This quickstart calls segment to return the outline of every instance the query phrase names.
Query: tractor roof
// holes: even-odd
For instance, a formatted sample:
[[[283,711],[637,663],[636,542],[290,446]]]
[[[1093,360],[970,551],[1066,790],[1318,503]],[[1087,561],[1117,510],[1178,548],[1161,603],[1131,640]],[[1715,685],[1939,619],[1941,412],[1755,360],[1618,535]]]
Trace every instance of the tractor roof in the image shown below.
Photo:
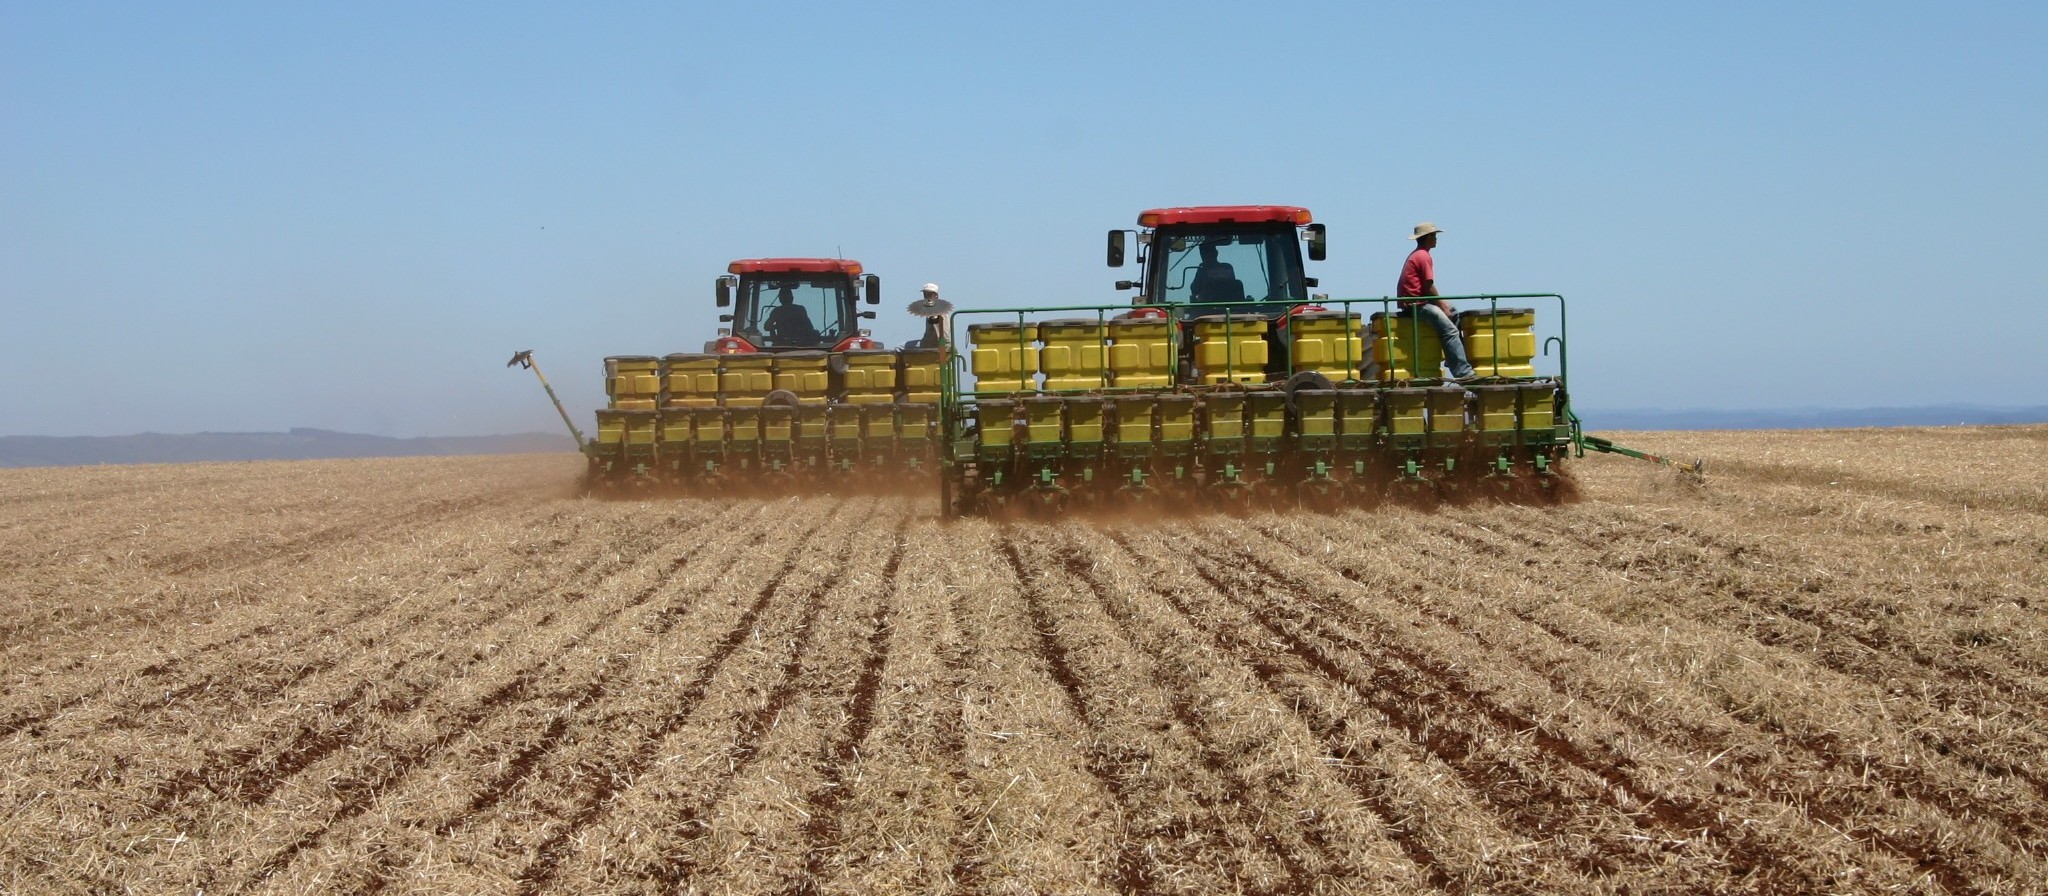
[[[1309,209],[1293,206],[1239,205],[1234,206],[1179,207],[1152,209],[1141,212],[1138,219],[1139,226],[1152,227],[1180,224],[1260,223],[1285,223],[1303,226],[1313,222]]]
[[[858,261],[842,259],[812,258],[760,258],[735,260],[728,265],[728,273],[784,273],[791,272],[844,273],[850,276],[859,276],[864,270]]]

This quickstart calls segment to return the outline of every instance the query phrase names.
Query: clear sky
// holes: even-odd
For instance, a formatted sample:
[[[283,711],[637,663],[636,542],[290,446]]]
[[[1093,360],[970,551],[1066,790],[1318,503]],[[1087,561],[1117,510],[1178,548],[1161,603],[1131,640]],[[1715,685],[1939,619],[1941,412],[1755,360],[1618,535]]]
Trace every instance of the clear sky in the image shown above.
[[[716,325],[711,284],[730,258],[843,254],[883,277],[880,335],[894,345],[918,331],[900,310],[928,280],[965,307],[1118,301],[1102,238],[1150,206],[1250,203],[1307,205],[1330,230],[1330,257],[1309,272],[1338,297],[1389,293],[1416,221],[1444,227],[1437,274],[1446,293],[1556,291],[1570,298],[1573,395],[1593,426],[1600,407],[1774,408],[2048,403],[2048,7],[2037,3],[1179,4],[439,3],[109,3],[19,1],[0,7],[0,436],[268,430],[307,426],[400,436],[478,434],[559,428],[531,374],[501,367],[513,350],[532,348],[582,426],[602,400],[601,357],[699,350]]]

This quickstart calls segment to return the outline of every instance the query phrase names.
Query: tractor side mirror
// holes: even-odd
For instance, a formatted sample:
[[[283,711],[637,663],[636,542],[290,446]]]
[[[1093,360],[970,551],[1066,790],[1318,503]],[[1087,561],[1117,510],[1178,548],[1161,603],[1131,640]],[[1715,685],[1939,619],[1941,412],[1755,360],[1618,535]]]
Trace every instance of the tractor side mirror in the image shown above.
[[[716,307],[731,307],[731,278],[721,277],[716,279]]]
[[[1326,232],[1325,225],[1317,223],[1307,226],[1309,258],[1314,261],[1323,261],[1326,257]]]
[[[717,317],[720,322],[731,323],[734,319],[734,315],[730,314],[722,314]]]
[[[1319,286],[1319,278],[1307,277],[1304,280],[1304,285],[1309,288],[1314,288]]]
[[[874,311],[859,311],[859,317],[863,319],[875,319],[878,314]]]
[[[1114,287],[1119,290],[1125,290],[1135,288],[1139,285],[1136,281],[1128,280],[1117,280]]]
[[[1107,259],[1108,266],[1115,267],[1121,267],[1125,260],[1125,232],[1121,230],[1108,230]]]
[[[880,304],[880,281],[877,275],[869,274],[864,278],[866,303],[871,304]]]

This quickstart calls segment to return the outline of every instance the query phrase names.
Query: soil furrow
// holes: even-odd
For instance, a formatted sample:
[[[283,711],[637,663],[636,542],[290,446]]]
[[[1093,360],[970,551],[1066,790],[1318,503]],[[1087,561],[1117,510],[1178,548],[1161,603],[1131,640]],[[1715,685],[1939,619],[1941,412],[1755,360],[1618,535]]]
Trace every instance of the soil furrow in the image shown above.
[[[825,782],[806,796],[811,818],[804,828],[806,842],[803,878],[787,892],[794,894],[817,894],[826,869],[826,856],[841,839],[841,808],[848,795],[848,771],[860,757],[860,752],[876,722],[876,706],[884,671],[888,664],[892,637],[891,622],[894,615],[893,587],[904,556],[910,520],[906,517],[896,525],[880,580],[886,596],[879,610],[874,613],[865,644],[866,658],[844,709],[847,721],[841,734],[833,740],[822,759],[825,769]]]
[[[1417,868],[1423,869],[1433,887],[1454,891],[1494,883],[1492,873],[1483,863],[1455,864],[1447,857],[1448,848],[1428,824],[1435,816],[1457,814],[1415,805],[1394,789],[1392,778],[1350,761],[1362,744],[1366,750],[1395,752],[1407,744],[1434,758],[1445,775],[1455,775],[1494,822],[1507,822],[1530,844],[1550,843],[1550,836],[1529,836],[1530,829],[1540,829],[1543,822],[1491,798],[1492,782],[1460,754],[1446,758],[1443,737],[1374,687],[1360,689],[1346,680],[1349,676],[1321,651],[1284,638],[1283,634],[1234,596],[1237,592],[1212,571],[1186,561],[1186,552],[1176,549],[1170,562],[1142,549],[1130,537],[1112,532],[1111,541],[1161,574],[1159,594],[1180,618],[1197,631],[1204,632],[1217,650],[1245,665],[1274,696],[1288,706],[1323,744],[1325,753],[1343,760],[1336,766],[1349,787],[1386,823],[1387,834]],[[1391,730],[1377,732],[1371,721],[1327,704],[1297,676],[1305,674],[1312,679],[1338,684],[1386,720]],[[1207,607],[1217,603],[1240,611],[1242,621],[1230,620]],[[1194,578],[1193,587],[1172,578],[1180,572]],[[1584,867],[1590,860],[1582,856],[1567,859],[1576,867]],[[1273,647],[1283,648],[1285,659],[1273,655]]]
[[[1434,698],[1445,694],[1502,729],[1530,734],[1536,747],[1565,764],[1601,778],[1608,786],[1595,792],[1616,809],[1649,822],[1675,840],[1703,830],[1719,848],[1732,850],[1730,860],[1737,865],[1753,868],[1784,857],[1767,844],[1753,844],[1741,831],[1702,804],[1681,794],[1653,791],[1640,786],[1629,772],[1636,762],[1627,756],[1613,754],[1593,755],[1587,749],[1547,730],[1533,719],[1514,712],[1472,691],[1458,672],[1381,637],[1369,645],[1357,641],[1349,644],[1354,650],[1387,652],[1420,675],[1416,683],[1403,689],[1428,695],[1424,707],[1441,706]],[[1946,857],[1949,850],[1917,835],[1900,833],[1858,823],[1854,815],[1825,809],[1811,801],[1812,794],[1800,794],[1805,810],[1824,822],[1899,858],[1936,879],[1948,892],[1968,892],[1976,890],[1970,873]],[[1273,582],[1311,588],[1295,576],[1242,549],[1232,549],[1241,562],[1248,563]],[[1341,644],[1350,639],[1312,613],[1300,616],[1295,622]],[[1630,803],[1642,808],[1631,812]]]
[[[221,797],[246,804],[262,803],[294,776],[354,742],[373,718],[403,715],[417,707],[439,683],[462,676],[465,670],[491,657],[491,651],[472,650],[455,659],[432,640],[424,640],[415,651],[385,665],[382,675],[353,677],[353,686],[338,698],[326,701],[320,724],[300,727],[288,736],[278,732],[261,732],[250,745],[224,747],[208,753],[200,769],[174,779],[153,797],[150,812],[163,812],[198,785]],[[567,639],[569,647],[654,595],[654,589],[643,590],[613,615],[592,621]],[[708,521],[656,533],[646,541],[649,546],[662,543],[667,536],[709,525]],[[422,674],[409,677],[407,665],[419,659],[440,664]],[[499,621],[498,628],[508,631],[531,623],[531,619]],[[503,615],[487,602],[479,602],[480,618]],[[503,697],[518,690],[511,681],[494,692]],[[270,749],[282,738],[287,738],[282,748]],[[522,600],[537,596],[530,591],[522,593]]]
[[[1036,652],[1045,663],[1048,673],[1059,686],[1074,717],[1087,724],[1100,716],[1093,714],[1081,678],[1076,674],[1065,645],[1055,637],[1056,626],[1044,602],[1031,586],[1031,579],[1010,535],[1007,531],[999,546],[1000,553],[1020,587],[1022,599],[1035,637]],[[1136,757],[1118,757],[1098,742],[1088,749],[1085,762],[1087,770],[1121,805],[1133,806],[1135,797],[1125,780],[1131,771],[1124,766]],[[1153,863],[1145,846],[1134,838],[1126,838],[1119,848],[1115,876],[1120,889],[1127,893],[1150,893],[1155,891],[1154,881],[1148,871]]]
[[[1268,791],[1271,781],[1254,780],[1259,770],[1245,767],[1244,744],[1226,746],[1210,731],[1215,721],[1197,707],[1196,687],[1178,658],[1167,654],[1159,636],[1152,634],[1127,596],[1100,577],[1096,566],[1103,561],[1097,543],[1078,543],[1069,530],[1054,554],[1049,551],[1038,559],[1052,561],[1087,588],[1096,605],[1125,633],[1125,641],[1151,658],[1151,673],[1157,678],[1168,710],[1182,732],[1195,742],[1193,751],[1208,776],[1222,783],[1220,799],[1195,797],[1202,809],[1224,817],[1229,828],[1258,830],[1267,819],[1255,813],[1259,807],[1287,804],[1289,793]],[[1265,834],[1263,844],[1286,869],[1287,881],[1269,888],[1252,883],[1247,891],[1287,894],[1308,892],[1318,877],[1348,877],[1355,873],[1346,856],[1332,849],[1330,841],[1341,838],[1321,816],[1312,815],[1305,821],[1297,817],[1284,836]]]
[[[798,568],[805,555],[793,553],[762,585],[738,621],[712,646],[694,678],[678,692],[673,709],[634,745],[622,763],[624,772],[605,777],[586,793],[579,794],[570,818],[536,847],[534,860],[516,875],[520,896],[529,896],[550,887],[560,866],[574,848],[574,837],[605,812],[638,772],[652,763],[657,745],[691,717],[720,669],[754,631],[754,625],[782,587],[783,581]],[[817,520],[806,532],[806,538],[826,525],[830,518]]]
[[[433,761],[486,717],[529,699],[536,679],[549,668],[545,661],[519,670],[512,678],[470,705],[456,707],[444,718],[437,718],[427,726],[439,733],[431,739],[397,753],[383,753],[377,766],[368,772],[335,779],[329,785],[343,797],[340,807],[315,827],[268,858],[249,876],[259,880],[286,867],[300,852],[319,843],[328,831],[374,808],[378,797],[423,764]],[[500,781],[493,781],[472,801],[465,814],[484,810],[517,783],[540,754],[556,741],[575,711],[601,697],[619,666],[609,663],[594,676],[551,700],[561,706],[538,741],[513,758]],[[588,623],[548,651],[551,656],[571,652],[600,629],[610,626],[663,592],[661,580],[635,593],[621,608]],[[651,615],[652,624],[639,628],[653,639],[665,634],[680,616],[671,605]],[[693,561],[717,541],[698,540],[680,555],[667,561],[670,573]],[[383,713],[393,716],[412,711],[427,695],[421,691],[405,707]],[[461,677],[463,669],[441,677]],[[545,630],[544,622],[533,626]]]

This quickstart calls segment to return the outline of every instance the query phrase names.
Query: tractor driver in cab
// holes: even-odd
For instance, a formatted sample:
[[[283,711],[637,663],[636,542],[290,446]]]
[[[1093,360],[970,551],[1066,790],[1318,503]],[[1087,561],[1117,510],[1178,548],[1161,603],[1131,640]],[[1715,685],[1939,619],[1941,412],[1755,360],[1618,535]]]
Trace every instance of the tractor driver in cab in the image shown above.
[[[1199,246],[1200,262],[1190,286],[1191,301],[1198,303],[1242,301],[1245,297],[1243,286],[1236,276],[1232,265],[1218,261],[1217,243],[1206,242]]]
[[[780,346],[809,346],[817,344],[821,338],[802,306],[795,304],[792,285],[785,284],[779,288],[777,300],[778,304],[772,309],[764,324],[764,331],[773,344]]]

